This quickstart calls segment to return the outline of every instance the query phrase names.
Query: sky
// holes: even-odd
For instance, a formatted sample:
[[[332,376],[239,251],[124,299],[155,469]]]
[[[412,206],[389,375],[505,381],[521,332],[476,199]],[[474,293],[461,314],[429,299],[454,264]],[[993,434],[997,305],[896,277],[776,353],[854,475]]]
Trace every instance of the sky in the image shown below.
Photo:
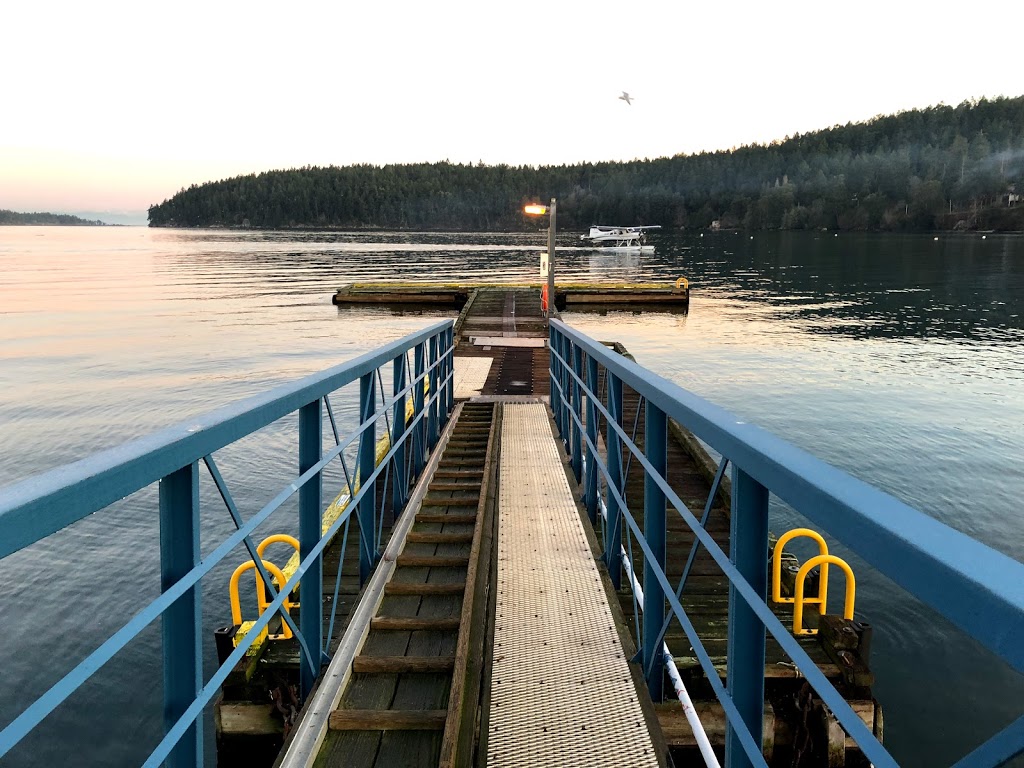
[[[1020,64],[1024,6],[1019,0],[997,0],[977,6],[956,2],[676,2],[649,0],[529,3],[446,0],[411,2],[181,0],[174,3],[60,0],[7,3],[0,26],[0,71],[7,73],[0,94],[0,208],[24,211],[83,212],[144,223],[146,208],[193,184],[272,169],[319,165],[448,161],[539,165],[668,156],[763,142],[881,114],[974,98],[1024,95],[1024,71]],[[617,98],[624,90],[636,98],[631,105]]]

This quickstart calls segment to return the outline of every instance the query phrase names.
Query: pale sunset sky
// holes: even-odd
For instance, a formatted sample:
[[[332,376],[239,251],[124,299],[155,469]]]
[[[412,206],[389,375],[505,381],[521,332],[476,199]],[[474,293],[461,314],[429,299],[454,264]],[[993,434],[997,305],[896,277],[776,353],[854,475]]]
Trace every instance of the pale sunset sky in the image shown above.
[[[668,156],[767,141],[832,125],[934,104],[1024,93],[1024,67],[1021,62],[1024,5],[1018,0],[973,4],[958,2],[670,2],[666,1],[518,3],[440,0],[436,2],[276,2],[189,0],[168,4],[95,0],[38,0],[6,4],[0,29],[0,68],[7,74],[0,98],[0,207],[20,211],[89,212],[145,223],[145,208],[194,183],[284,167],[432,161],[545,164]],[[624,89],[636,98],[631,106],[617,98]]]

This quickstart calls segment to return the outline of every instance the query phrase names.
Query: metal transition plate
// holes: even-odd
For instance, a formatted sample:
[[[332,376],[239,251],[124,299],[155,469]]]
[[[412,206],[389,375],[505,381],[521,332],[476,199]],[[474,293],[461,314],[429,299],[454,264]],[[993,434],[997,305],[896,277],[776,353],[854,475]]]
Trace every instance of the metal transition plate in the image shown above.
[[[467,398],[482,394],[493,360],[491,357],[470,357],[454,356],[454,381],[455,385],[454,398]]]
[[[550,429],[544,404],[505,404],[502,425],[500,470],[498,572],[487,766],[658,766],[658,761],[591,551]]]
[[[546,346],[547,339],[540,337],[501,337],[475,336],[471,338],[473,344],[477,346],[510,347],[542,348]]]

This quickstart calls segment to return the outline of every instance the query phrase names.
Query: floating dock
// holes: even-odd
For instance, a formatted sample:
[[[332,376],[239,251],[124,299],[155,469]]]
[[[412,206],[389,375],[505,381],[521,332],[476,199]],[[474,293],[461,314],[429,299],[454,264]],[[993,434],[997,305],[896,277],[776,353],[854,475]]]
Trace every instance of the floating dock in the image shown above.
[[[355,283],[339,287],[332,300],[335,305],[428,305],[461,309],[467,304],[475,291],[515,291],[524,290],[539,293],[541,284],[459,283],[409,283]],[[620,308],[651,306],[666,308],[687,308],[689,304],[689,284],[684,277],[675,282],[655,283],[556,283],[555,302],[557,308],[602,306]]]

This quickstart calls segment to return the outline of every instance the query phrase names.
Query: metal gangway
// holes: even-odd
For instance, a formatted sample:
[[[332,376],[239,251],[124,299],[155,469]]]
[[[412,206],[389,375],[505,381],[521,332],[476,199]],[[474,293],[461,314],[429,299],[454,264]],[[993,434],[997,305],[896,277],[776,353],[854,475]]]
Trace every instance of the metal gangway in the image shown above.
[[[10,557],[137,492],[157,484],[160,539],[160,592],[0,730],[0,757],[16,753],[26,736],[154,623],[160,623],[164,736],[147,748],[143,765],[196,766],[212,762],[208,712],[252,649],[269,634],[292,636],[298,650],[298,697],[303,709],[289,739],[298,741],[332,675],[351,678],[359,644],[345,639],[390,626],[456,626],[450,618],[388,618],[373,612],[387,596],[470,600],[480,573],[494,571],[493,608],[480,596],[466,648],[417,665],[387,657],[390,669],[422,666],[457,677],[460,652],[479,692],[460,699],[460,712],[432,709],[409,719],[415,732],[446,733],[449,721],[461,722],[438,765],[528,765],[529,743],[551,722],[550,755],[533,763],[568,764],[566,755],[590,755],[583,763],[668,765],[669,761],[646,706],[674,695],[689,700],[664,641],[670,629],[684,632],[727,719],[723,748],[701,748],[707,765],[769,766],[764,754],[766,632],[782,648],[873,766],[896,766],[896,762],[770,606],[768,504],[773,494],[1004,661],[1018,675],[1024,668],[1024,566],[673,384],[554,318],[539,345],[526,344],[517,328],[502,363],[511,371],[515,349],[547,357],[546,390],[528,394],[455,396],[463,341],[451,320],[440,322],[331,369],[0,490],[0,558]],[[240,512],[216,454],[282,418],[294,418],[296,473],[275,498],[247,518]],[[243,634],[217,651],[202,629],[203,586],[242,554],[259,576],[266,600]],[[724,682],[683,604],[689,565],[698,548],[711,557],[728,585],[727,678]],[[674,491],[665,448],[673,423],[683,427],[721,456],[704,511]],[[280,524],[297,530],[298,554],[292,567],[270,572],[254,538],[258,529],[297,498],[297,518]],[[996,766],[1024,750],[1024,716],[963,757],[956,766]],[[474,570],[472,556],[402,551],[397,543],[486,549],[486,532],[466,510],[474,503],[478,515],[494,514],[493,556]],[[706,529],[707,515],[726,475],[732,476],[728,552]],[[404,586],[392,578],[404,559],[408,568],[463,567],[462,582]],[[575,678],[597,684],[611,717],[595,720],[593,708],[575,707],[563,685]],[[346,568],[354,568],[361,594],[342,627],[333,614],[308,607],[336,605]],[[635,602],[636,656],[616,627],[616,595],[626,591]],[[667,559],[666,530],[682,524],[697,542],[684,564]],[[643,446],[623,412],[624,388],[643,401]],[[325,505],[324,480],[339,463],[344,468],[338,504]],[[638,499],[624,492],[628,467],[642,468],[644,494]],[[234,529],[210,541],[209,517],[225,515]],[[200,486],[214,488],[223,505],[200,505]],[[579,634],[581,617],[606,633]],[[341,541],[338,561],[325,568],[325,556]],[[340,419],[340,402],[350,403],[355,419]],[[608,654],[586,651],[590,642],[607,645]],[[334,662],[346,652],[352,663],[339,671]],[[543,573],[554,568],[569,579],[553,581]],[[431,485],[450,495],[431,501]],[[564,600],[545,600],[552,584]],[[479,464],[478,475],[452,461]],[[416,533],[417,521],[441,529]],[[340,716],[342,730],[360,718]],[[364,670],[388,665],[363,659]],[[480,716],[488,728],[468,728]],[[538,654],[537,642],[555,644]]]

